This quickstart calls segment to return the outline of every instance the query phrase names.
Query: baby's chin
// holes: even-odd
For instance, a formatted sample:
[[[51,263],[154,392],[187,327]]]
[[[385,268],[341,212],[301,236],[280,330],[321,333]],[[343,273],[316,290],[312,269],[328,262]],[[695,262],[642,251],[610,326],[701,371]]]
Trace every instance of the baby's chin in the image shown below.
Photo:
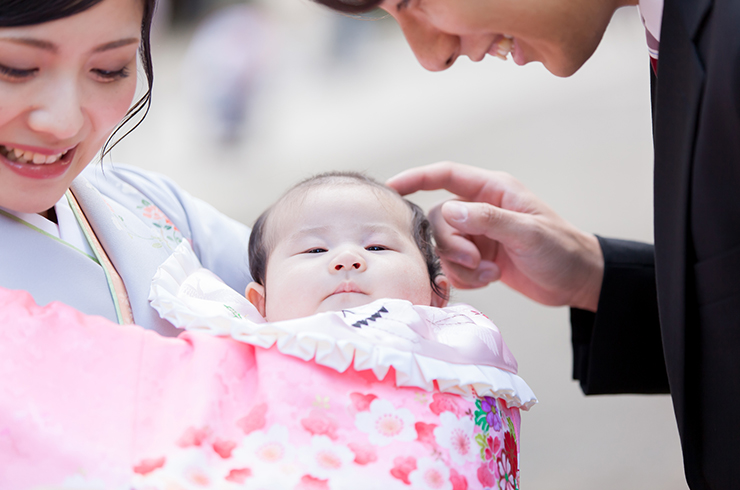
[[[341,293],[332,295],[326,298],[319,306],[315,313],[318,313],[332,311],[338,311],[353,308],[371,303],[376,299],[364,293],[351,293]]]

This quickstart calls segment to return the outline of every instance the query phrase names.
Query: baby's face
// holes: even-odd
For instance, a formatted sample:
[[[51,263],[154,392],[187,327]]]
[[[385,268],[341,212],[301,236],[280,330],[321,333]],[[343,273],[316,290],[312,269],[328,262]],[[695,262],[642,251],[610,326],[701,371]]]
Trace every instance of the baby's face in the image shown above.
[[[365,185],[346,184],[317,186],[301,192],[300,196],[280,206],[271,217],[268,230],[275,243],[266,266],[263,314],[269,322],[302,317],[325,311],[336,311],[366,304],[381,298],[405,299],[419,305],[443,306],[444,300],[433,292],[425,261],[411,234],[412,213],[402,200],[388,192]]]

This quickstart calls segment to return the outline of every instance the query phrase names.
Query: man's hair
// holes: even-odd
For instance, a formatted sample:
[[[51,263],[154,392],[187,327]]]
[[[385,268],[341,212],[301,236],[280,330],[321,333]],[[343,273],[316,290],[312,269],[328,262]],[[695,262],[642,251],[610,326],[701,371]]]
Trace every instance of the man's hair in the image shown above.
[[[290,195],[298,190],[307,190],[313,187],[328,185],[343,185],[352,184],[369,186],[380,190],[398,198],[406,204],[412,213],[411,228],[410,232],[425,261],[433,291],[442,298],[447,298],[445,292],[436,284],[435,279],[442,274],[442,270],[439,259],[435,252],[431,224],[419,206],[402,197],[394,190],[361,173],[355,172],[342,172],[337,171],[319,174],[304,180],[292,187],[274,204],[261,214],[254,224],[250,235],[248,252],[250,272],[254,281],[264,286],[267,262],[274,245],[266,236],[266,228],[268,220],[276,208]]]
[[[337,11],[349,14],[358,14],[367,12],[379,6],[382,2],[382,0],[313,0],[317,3],[322,4]]]

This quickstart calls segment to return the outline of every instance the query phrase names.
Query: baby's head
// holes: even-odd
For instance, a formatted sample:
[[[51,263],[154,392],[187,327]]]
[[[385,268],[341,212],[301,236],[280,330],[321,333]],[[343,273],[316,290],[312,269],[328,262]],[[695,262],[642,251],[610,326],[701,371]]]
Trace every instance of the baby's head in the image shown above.
[[[269,322],[308,316],[322,311],[335,311],[360,306],[381,298],[405,299],[417,305],[445,306],[449,289],[447,280],[443,275],[432,244],[430,224],[419,207],[403,198],[393,190],[361,174],[345,172],[333,172],[312,177],[291,188],[281,199],[262,214],[254,225],[249,243],[250,271],[254,281],[247,287],[246,297]]]

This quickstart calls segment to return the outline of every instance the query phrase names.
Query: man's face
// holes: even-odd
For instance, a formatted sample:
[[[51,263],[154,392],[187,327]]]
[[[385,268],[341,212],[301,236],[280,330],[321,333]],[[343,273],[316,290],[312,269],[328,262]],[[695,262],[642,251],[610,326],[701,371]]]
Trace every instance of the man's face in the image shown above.
[[[296,191],[274,210],[265,234],[275,242],[266,267],[263,314],[269,322],[302,317],[325,311],[335,311],[363,305],[382,298],[405,299],[415,304],[442,306],[442,301],[432,290],[425,260],[411,235],[411,211],[401,199],[384,190],[361,184],[318,185],[317,187]]]
[[[637,3],[633,0],[385,0],[380,6],[397,20],[408,42],[422,66],[432,71],[444,70],[453,64],[458,56],[465,55],[474,61],[481,61],[486,54],[504,56],[510,49],[513,60],[520,66],[538,60],[552,73],[558,76],[569,76],[579,69],[593,53],[598,45],[613,13],[619,6]]]

